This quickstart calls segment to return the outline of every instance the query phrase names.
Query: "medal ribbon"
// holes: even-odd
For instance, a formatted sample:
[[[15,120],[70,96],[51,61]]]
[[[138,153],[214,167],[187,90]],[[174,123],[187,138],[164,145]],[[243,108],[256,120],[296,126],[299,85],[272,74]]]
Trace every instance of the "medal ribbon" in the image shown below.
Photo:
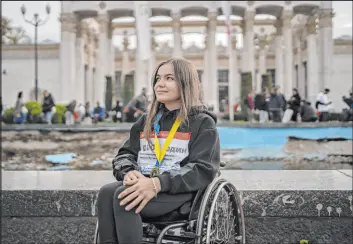
[[[174,123],[163,146],[162,151],[160,145],[158,138],[158,135],[160,127],[159,124],[158,124],[157,128],[156,125],[161,116],[161,114],[158,114],[156,120],[155,127],[154,125],[155,134],[154,139],[155,137],[154,144],[155,153],[157,160],[155,166],[159,167],[164,158],[165,155],[170,144],[176,133],[176,132],[180,125],[181,121],[181,120],[178,116],[176,119]]]

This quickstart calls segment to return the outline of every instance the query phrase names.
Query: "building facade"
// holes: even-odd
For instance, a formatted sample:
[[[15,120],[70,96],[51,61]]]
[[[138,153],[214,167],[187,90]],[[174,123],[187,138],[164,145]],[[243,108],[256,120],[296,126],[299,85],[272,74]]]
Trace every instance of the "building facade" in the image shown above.
[[[80,102],[89,101],[93,103],[97,101],[104,105],[106,77],[112,76],[115,98],[120,98],[123,91],[131,96],[138,94],[144,86],[151,92],[151,78],[153,70],[158,63],[170,57],[184,57],[194,63],[197,68],[203,90],[205,103],[214,107],[218,111],[221,100],[230,97],[235,104],[240,98],[240,73],[251,72],[253,79],[253,88],[259,93],[261,86],[261,75],[271,73],[273,84],[279,85],[286,97],[291,97],[292,88],[297,88],[303,98],[314,101],[318,92],[326,87],[330,88],[335,111],[345,107],[340,98],[347,94],[352,85],[352,40],[332,39],[332,21],[333,13],[331,1],[279,1],[275,2],[259,1],[231,1],[232,9],[232,43],[231,52],[234,62],[229,66],[229,48],[216,42],[216,38],[219,33],[225,33],[225,27],[218,1],[190,2],[149,2],[151,13],[152,58],[147,62],[141,62],[138,48],[130,48],[131,37],[140,38],[135,30],[135,23],[118,21],[121,19],[134,16],[134,2],[114,1],[101,2],[69,1],[62,1],[61,22],[61,44],[39,44],[39,87],[50,91],[58,101],[66,102],[74,98]],[[14,103],[18,91],[23,90],[26,99],[31,99],[33,95],[34,76],[33,45],[5,45],[2,49],[2,68],[7,71],[2,73],[3,103],[8,104]],[[200,45],[192,44],[187,46],[183,45],[183,34],[198,33],[204,37],[204,43]],[[172,43],[157,40],[161,34],[171,34]],[[114,47],[112,39],[116,35],[121,36],[121,48]],[[234,92],[229,94],[229,82],[234,84]],[[202,16],[196,20],[189,20],[188,16]],[[162,16],[162,20],[154,21],[154,18]],[[272,16],[265,19],[261,15]]]

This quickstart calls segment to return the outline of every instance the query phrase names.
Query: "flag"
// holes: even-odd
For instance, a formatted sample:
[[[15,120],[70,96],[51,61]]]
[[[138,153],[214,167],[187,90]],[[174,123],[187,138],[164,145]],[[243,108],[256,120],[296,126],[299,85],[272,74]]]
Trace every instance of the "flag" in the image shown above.
[[[140,55],[139,58],[144,61],[148,60],[151,56],[151,35],[149,18],[151,15],[151,11],[148,5],[148,1],[134,1],[135,7],[135,19],[136,29],[137,43]]]

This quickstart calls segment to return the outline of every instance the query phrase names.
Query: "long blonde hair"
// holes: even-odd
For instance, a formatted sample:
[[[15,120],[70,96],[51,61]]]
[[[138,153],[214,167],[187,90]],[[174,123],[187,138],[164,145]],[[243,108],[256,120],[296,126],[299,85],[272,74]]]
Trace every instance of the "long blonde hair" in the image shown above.
[[[192,63],[185,59],[181,58],[172,58],[168,60],[163,62],[158,65],[153,73],[152,80],[152,84],[153,96],[151,104],[148,109],[143,133],[145,138],[151,143],[150,139],[152,134],[152,124],[155,117],[161,104],[157,99],[154,91],[154,87],[156,83],[156,77],[158,73],[159,68],[164,65],[169,63],[173,66],[175,79],[178,85],[180,91],[181,97],[181,105],[178,116],[185,122],[188,122],[188,116],[192,108],[193,107],[202,105],[201,100],[200,83],[197,71],[195,67]]]

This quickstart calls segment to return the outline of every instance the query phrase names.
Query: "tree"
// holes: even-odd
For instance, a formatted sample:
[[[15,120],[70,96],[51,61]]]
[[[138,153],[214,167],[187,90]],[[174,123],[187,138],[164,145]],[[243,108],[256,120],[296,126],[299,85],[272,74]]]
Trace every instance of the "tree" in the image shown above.
[[[23,41],[29,38],[26,34],[25,30],[21,27],[14,27],[8,35],[7,38],[9,40],[9,44],[18,44]]]
[[[11,44],[18,44],[24,41],[28,41],[30,39],[29,38],[26,34],[25,30],[21,26],[17,27],[15,27],[12,25],[12,21],[8,18],[4,16],[3,15],[1,20],[2,38],[2,43]]]
[[[2,43],[5,43],[7,38],[7,37],[12,30],[11,20],[8,18],[4,16],[2,16],[1,21],[1,25],[2,39]]]

